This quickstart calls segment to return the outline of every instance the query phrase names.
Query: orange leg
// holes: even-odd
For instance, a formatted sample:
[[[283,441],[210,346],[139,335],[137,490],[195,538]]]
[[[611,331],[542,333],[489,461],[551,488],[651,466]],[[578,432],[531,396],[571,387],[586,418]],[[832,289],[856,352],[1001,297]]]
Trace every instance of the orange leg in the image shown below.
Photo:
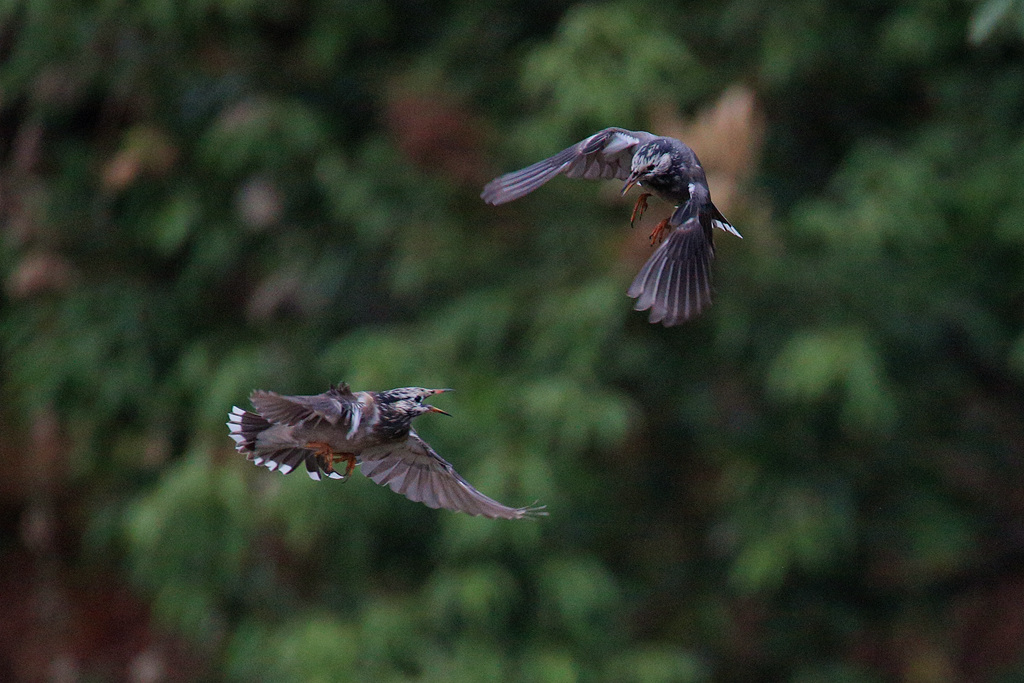
[[[313,451],[317,459],[318,466],[326,473],[330,474],[334,472],[333,462],[336,462],[335,455],[330,445],[326,442],[313,441],[306,444],[305,447]]]
[[[356,464],[356,456],[352,453],[333,453],[333,463],[346,462],[346,467],[343,479],[347,479],[352,473]]]
[[[329,475],[335,471],[334,464],[345,462],[346,466],[342,480],[347,479],[352,473],[356,464],[356,456],[352,453],[338,453],[334,452],[331,446],[326,442],[307,442],[305,447],[313,451],[322,470]]]
[[[650,238],[652,246],[661,242],[664,238],[671,230],[669,227],[669,219],[667,218],[657,224],[650,235]]]
[[[647,198],[653,195],[650,193],[642,193],[638,198],[634,207],[630,220],[631,229],[634,226],[635,222],[641,218],[647,207]]]

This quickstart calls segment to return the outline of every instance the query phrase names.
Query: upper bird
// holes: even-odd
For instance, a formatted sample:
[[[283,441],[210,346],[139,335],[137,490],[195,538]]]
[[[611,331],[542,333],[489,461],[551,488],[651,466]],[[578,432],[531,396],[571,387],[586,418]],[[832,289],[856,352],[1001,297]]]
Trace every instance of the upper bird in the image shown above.
[[[510,508],[478,492],[425,442],[411,427],[412,419],[427,412],[449,413],[423,402],[425,398],[448,391],[449,389],[399,388],[381,392],[352,392],[346,383],[315,396],[286,396],[269,391],[255,390],[250,397],[256,413],[233,407],[227,424],[238,451],[256,464],[287,474],[304,462],[310,478],[320,480],[321,472],[334,479],[346,479],[358,463],[365,476],[413,500],[434,508],[443,508],[492,518],[515,519],[547,514],[542,507]],[[344,475],[334,470],[334,463],[346,462]]]
[[[650,322],[673,326],[698,315],[710,302],[710,263],[714,255],[712,228],[716,227],[742,237],[712,203],[705,173],[696,155],[690,147],[675,138],[612,127],[598,132],[553,156],[518,171],[498,177],[486,185],[481,195],[487,204],[500,205],[526,195],[560,174],[573,178],[626,180],[622,195],[635,184],[647,189],[637,200],[631,218],[631,226],[643,213],[651,193],[676,206],[672,215],[658,223],[651,235],[652,243],[668,237],[643,266],[626,293],[637,300],[635,310],[651,310]]]

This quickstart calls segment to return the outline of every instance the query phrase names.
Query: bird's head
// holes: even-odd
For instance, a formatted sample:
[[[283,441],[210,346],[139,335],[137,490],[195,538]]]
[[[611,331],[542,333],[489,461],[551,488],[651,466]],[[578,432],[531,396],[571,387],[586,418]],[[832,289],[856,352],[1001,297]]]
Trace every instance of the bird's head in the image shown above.
[[[415,417],[430,412],[434,412],[449,415],[447,412],[423,402],[425,398],[450,391],[450,389],[430,389],[415,387],[405,387],[377,393],[378,406],[381,411],[393,419],[410,422]]]
[[[672,172],[675,149],[670,141],[664,138],[657,138],[638,147],[634,154],[631,164],[631,171],[622,190],[623,195],[634,185],[659,176],[664,176]]]

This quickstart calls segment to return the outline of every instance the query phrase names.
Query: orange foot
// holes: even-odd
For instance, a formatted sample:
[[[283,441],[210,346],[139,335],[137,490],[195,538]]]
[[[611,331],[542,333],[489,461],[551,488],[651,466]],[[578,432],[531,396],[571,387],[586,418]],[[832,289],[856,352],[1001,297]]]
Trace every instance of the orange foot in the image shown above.
[[[329,444],[325,442],[313,441],[315,442],[309,442],[304,446],[313,451],[319,466],[328,476],[334,472],[334,463],[347,462],[345,474],[340,478],[346,479],[350,476],[356,463],[356,458],[354,454],[350,453],[335,453]]]
[[[650,193],[642,193],[638,198],[634,207],[630,220],[631,229],[634,226],[635,222],[641,218],[647,207],[647,198],[653,195]]]
[[[308,442],[305,447],[313,451],[320,469],[329,474],[333,472],[333,450],[329,444],[325,442],[315,442]]]
[[[356,456],[352,453],[333,453],[333,463],[336,464],[342,462],[346,462],[346,466],[345,473],[342,478],[343,480],[348,478],[352,473],[356,464]]]
[[[661,242],[664,238],[671,230],[669,227],[669,219],[667,218],[657,224],[649,237],[651,241],[652,246]]]

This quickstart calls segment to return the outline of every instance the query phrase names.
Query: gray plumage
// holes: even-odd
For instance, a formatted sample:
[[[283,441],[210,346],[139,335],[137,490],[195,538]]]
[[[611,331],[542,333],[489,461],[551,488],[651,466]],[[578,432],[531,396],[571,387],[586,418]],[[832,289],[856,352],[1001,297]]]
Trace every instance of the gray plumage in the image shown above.
[[[712,203],[705,173],[693,149],[677,139],[613,127],[602,130],[549,158],[491,181],[480,194],[487,204],[500,205],[526,195],[558,175],[574,178],[626,180],[623,193],[636,184],[676,207],[671,216],[658,225],[651,237],[658,237],[667,232],[667,237],[641,269],[626,293],[636,300],[635,310],[650,310],[650,322],[673,326],[696,316],[711,302],[710,267],[714,252],[712,228],[717,227],[738,236],[738,232]],[[640,196],[633,215],[641,214],[646,206],[646,196]]]
[[[497,502],[476,490],[442,458],[412,429],[411,422],[416,416],[430,412],[447,413],[423,402],[425,398],[447,391],[412,387],[379,392],[354,392],[343,383],[322,394],[310,396],[287,396],[268,391],[255,390],[250,396],[255,412],[234,407],[229,415],[228,427],[237,450],[257,465],[288,474],[303,463],[311,479],[320,480],[323,474],[336,479],[345,479],[355,465],[373,481],[432,508],[443,508],[492,518],[515,519],[548,514],[540,507],[511,508]],[[344,475],[334,470],[334,463],[346,460],[349,465]]]

